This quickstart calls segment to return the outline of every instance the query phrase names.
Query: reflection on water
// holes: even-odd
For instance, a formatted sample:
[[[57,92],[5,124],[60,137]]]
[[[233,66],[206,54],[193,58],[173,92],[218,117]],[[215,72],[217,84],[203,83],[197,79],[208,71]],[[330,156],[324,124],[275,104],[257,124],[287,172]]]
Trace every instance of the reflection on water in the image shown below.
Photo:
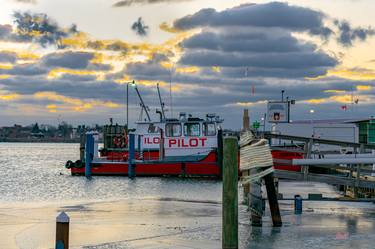
[[[25,202],[58,201],[64,204],[58,209],[67,211],[76,222],[73,230],[79,245],[96,243],[101,245],[84,248],[144,248],[144,244],[136,243],[148,243],[150,249],[159,242],[169,246],[159,248],[172,248],[183,241],[188,246],[182,248],[219,248],[221,233],[221,205],[216,202],[221,202],[221,183],[213,180],[182,179],[174,178],[137,178],[131,181],[126,177],[94,177],[89,181],[82,177],[72,177],[64,165],[68,159],[78,159],[78,144],[48,144],[0,143],[0,203],[20,201]],[[375,206],[371,203],[363,203],[303,201],[304,211],[302,215],[294,215],[292,202],[280,201],[283,223],[283,228],[272,228],[268,205],[263,221],[263,227],[251,227],[248,214],[245,207],[240,206],[240,248],[253,249],[290,249],[333,248],[338,249],[375,248],[373,240],[375,232]],[[56,210],[43,207],[26,210],[29,205],[21,205],[17,208],[9,210],[0,217],[0,234],[0,239],[10,238],[9,243],[13,243],[15,235],[19,248],[52,248],[54,235],[53,227]],[[336,196],[334,189],[325,184],[285,182],[280,182],[280,192],[290,196],[297,194],[304,196],[311,192],[322,192],[326,196]],[[23,227],[26,212],[29,216],[29,228]],[[152,239],[138,240],[139,236],[156,237]],[[19,224],[18,230],[11,231],[13,224]],[[81,201],[76,205],[70,205],[68,201]],[[110,200],[127,199],[121,202],[111,202]],[[52,216],[52,223],[45,223],[44,219],[50,221]],[[87,234],[95,235],[86,239]],[[33,242],[41,246],[31,246]],[[90,202],[98,200],[107,202]],[[98,236],[98,230],[103,237]]]
[[[0,201],[54,201],[83,200],[101,200],[135,198],[153,198],[162,197],[201,200],[207,200],[220,201],[221,197],[221,186],[220,182],[212,180],[185,179],[171,178],[137,178],[132,181],[125,177],[93,177],[90,182],[83,177],[75,177],[71,176],[69,170],[64,169],[65,161],[79,158],[79,144],[6,143],[0,143]]]

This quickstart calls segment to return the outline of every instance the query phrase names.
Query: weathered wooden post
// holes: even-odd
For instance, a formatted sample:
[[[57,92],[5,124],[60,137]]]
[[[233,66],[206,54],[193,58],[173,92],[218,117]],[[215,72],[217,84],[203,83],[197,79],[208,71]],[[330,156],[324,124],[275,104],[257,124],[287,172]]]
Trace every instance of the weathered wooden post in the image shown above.
[[[94,149],[94,138],[92,133],[91,132],[87,132],[86,134],[86,138],[85,155],[85,174],[86,178],[91,178],[91,165],[93,157]]]
[[[250,194],[249,199],[249,204],[251,215],[251,224],[252,226],[261,227],[262,225],[263,206],[262,199],[262,194],[261,185],[262,187],[261,179],[258,179],[258,180],[251,182],[249,185]],[[254,175],[258,173],[258,169],[250,169],[250,175]]]
[[[222,129],[220,129],[218,130],[217,141],[217,163],[219,167],[219,173],[221,179],[223,176],[223,133]]]
[[[224,139],[223,148],[223,174],[222,215],[222,249],[238,249],[238,142],[236,137],[228,137]]]
[[[274,184],[274,180],[273,173],[272,173],[265,176],[264,179],[266,187],[268,199],[273,223],[274,228],[275,227],[281,227],[282,225],[281,215],[280,213],[276,189]]]
[[[68,215],[64,212],[62,212],[57,216],[56,221],[56,233],[55,248],[58,249],[69,249],[69,224],[70,220]]]
[[[128,166],[128,176],[131,180],[132,179],[135,177],[135,169],[134,165],[135,153],[135,135],[134,133],[130,133],[129,136],[129,149]]]
[[[80,159],[82,163],[84,161],[85,153],[85,134],[81,133],[80,136]]]
[[[249,199],[250,189],[250,185],[249,183],[247,184],[242,184],[243,188],[243,204],[244,204],[248,206],[249,206],[249,202],[250,198]],[[249,170],[245,170],[241,172],[241,176],[244,177],[249,176]]]

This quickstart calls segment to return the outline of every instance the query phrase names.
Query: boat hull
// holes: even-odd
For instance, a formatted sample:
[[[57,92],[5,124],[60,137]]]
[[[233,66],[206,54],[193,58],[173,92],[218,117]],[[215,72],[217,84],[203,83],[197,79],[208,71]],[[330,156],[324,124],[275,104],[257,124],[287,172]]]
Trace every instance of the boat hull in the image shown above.
[[[221,169],[217,161],[216,152],[210,152],[206,157],[198,161],[170,161],[164,160],[160,161],[156,160],[149,160],[137,161],[134,163],[135,167],[135,174],[138,176],[181,176],[192,177],[196,176],[203,177],[203,176],[210,177],[221,177]],[[112,160],[106,160],[94,161],[91,165],[91,171],[92,175],[128,175],[128,171],[129,165],[128,161]],[[71,168],[72,175],[84,175],[86,169],[82,168]],[[127,153],[118,154],[111,153],[107,157],[112,159],[117,158],[123,158],[127,156]],[[157,154],[154,152],[150,158],[157,158]],[[148,156],[144,154],[143,157]]]

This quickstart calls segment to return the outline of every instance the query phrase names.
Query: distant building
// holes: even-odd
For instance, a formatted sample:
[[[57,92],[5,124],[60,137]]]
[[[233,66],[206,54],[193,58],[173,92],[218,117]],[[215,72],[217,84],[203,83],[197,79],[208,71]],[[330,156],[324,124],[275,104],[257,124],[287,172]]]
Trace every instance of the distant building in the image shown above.
[[[338,119],[316,120],[307,120],[295,121],[288,123],[279,123],[273,127],[272,133],[287,135],[317,138],[347,142],[364,143],[375,143],[375,119],[369,118],[371,119]],[[337,146],[327,145],[321,145],[313,149],[324,150],[330,150],[345,149]],[[279,144],[281,141],[273,139],[271,144],[275,145]]]
[[[242,131],[246,131],[250,129],[250,122],[249,111],[248,109],[244,109],[243,116],[243,126]]]

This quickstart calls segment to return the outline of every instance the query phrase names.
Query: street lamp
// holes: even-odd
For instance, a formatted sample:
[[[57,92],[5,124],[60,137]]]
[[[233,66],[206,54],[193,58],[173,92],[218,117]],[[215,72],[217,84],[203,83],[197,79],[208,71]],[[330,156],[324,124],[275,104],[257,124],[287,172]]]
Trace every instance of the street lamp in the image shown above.
[[[130,83],[132,87],[136,87],[135,81],[134,80],[131,82],[127,82],[126,85],[126,102],[127,100],[126,105],[127,106],[126,113],[126,118],[127,132],[129,129],[129,85]]]
[[[314,109],[310,109],[310,111],[309,111],[311,115],[310,119],[310,123],[312,126],[313,120],[313,115],[315,112],[315,110]]]

